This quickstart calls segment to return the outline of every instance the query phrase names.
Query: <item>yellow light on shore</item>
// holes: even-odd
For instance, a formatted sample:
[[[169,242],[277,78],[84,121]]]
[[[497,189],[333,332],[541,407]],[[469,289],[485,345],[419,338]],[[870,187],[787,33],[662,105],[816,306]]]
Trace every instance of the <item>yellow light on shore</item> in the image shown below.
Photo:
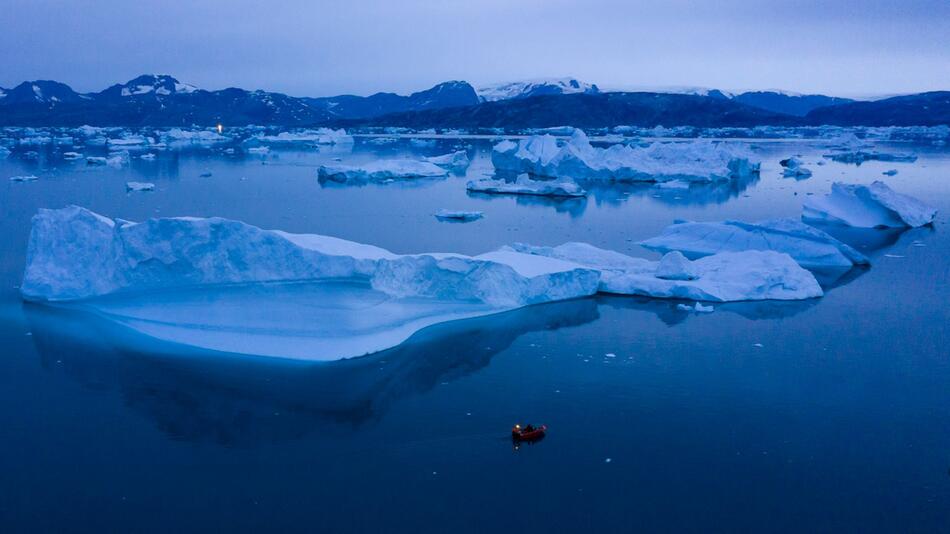
[[[216,128],[219,135],[220,134],[223,132],[223,125],[220,123],[218,123]]]

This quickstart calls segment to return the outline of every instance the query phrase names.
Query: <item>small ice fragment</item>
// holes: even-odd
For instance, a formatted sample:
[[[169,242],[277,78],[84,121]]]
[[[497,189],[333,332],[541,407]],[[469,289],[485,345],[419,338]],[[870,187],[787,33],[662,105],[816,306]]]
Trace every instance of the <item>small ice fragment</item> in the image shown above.
[[[605,356],[607,358],[616,358],[616,354],[614,353],[606,353]]]
[[[142,182],[126,182],[126,188],[127,192],[139,192],[154,191],[155,187],[154,183]]]
[[[483,217],[483,212],[479,211],[464,211],[441,209],[436,213],[434,214],[437,219],[441,221],[469,222],[477,220]]]
[[[763,344],[759,343],[754,343],[753,346],[759,348],[763,348]]]
[[[15,182],[29,182],[38,180],[38,177],[34,175],[19,175],[10,177],[10,181]]]
[[[904,255],[890,254],[884,254],[884,257],[891,258],[905,258],[905,256]]]

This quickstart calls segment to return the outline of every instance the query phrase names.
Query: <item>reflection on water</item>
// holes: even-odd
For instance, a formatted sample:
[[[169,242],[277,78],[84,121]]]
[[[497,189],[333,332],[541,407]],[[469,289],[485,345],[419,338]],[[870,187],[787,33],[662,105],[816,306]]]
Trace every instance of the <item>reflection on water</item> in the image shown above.
[[[632,184],[579,181],[599,203],[618,204],[632,197],[644,197],[663,204],[687,206],[692,205],[721,204],[738,197],[759,181],[759,174],[753,174],[730,181],[707,183],[688,183],[670,182],[657,184],[643,183]]]
[[[377,418],[397,401],[478,371],[520,336],[528,332],[581,325],[598,319],[597,303],[591,298],[533,306],[494,316],[442,324],[421,331],[399,347],[366,357],[327,363],[312,363],[245,357],[209,351],[189,350],[150,340],[151,350],[131,350],[115,340],[129,333],[115,331],[116,326],[87,313],[28,304],[23,306],[43,368],[52,369],[55,361],[72,379],[93,390],[119,390],[126,405],[155,421],[161,429],[175,439],[218,443],[229,447],[261,441],[291,440],[335,424],[359,425]]]

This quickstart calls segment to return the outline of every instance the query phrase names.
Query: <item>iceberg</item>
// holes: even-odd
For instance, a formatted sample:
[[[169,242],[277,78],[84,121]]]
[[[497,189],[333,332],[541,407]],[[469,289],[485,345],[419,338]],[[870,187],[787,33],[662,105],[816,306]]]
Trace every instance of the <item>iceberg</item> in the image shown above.
[[[281,132],[276,135],[268,135],[260,134],[250,138],[244,142],[284,145],[307,144],[325,145],[346,144],[353,144],[354,138],[346,133],[344,129],[335,130],[328,128],[320,128],[315,130],[305,130],[293,132]]]
[[[719,302],[758,300],[799,300],[823,296],[823,292],[813,274],[803,268],[788,254],[771,251],[722,252],[691,261],[682,256],[669,258],[671,253],[658,262],[629,256],[613,251],[601,249],[585,243],[573,242],[554,247],[540,247],[516,243],[511,247],[513,251],[550,257],[595,269],[601,272],[599,291],[605,293]]]
[[[84,156],[81,153],[69,151],[63,153],[63,159],[68,160],[75,160],[80,159]]]
[[[38,177],[35,175],[16,175],[18,176],[13,176],[8,179],[12,182],[29,182],[38,180]]]
[[[126,183],[126,188],[127,192],[139,192],[154,191],[155,187],[154,183],[144,182],[139,182],[131,181]]]
[[[874,181],[870,186],[837,182],[832,185],[830,194],[820,197],[809,197],[803,204],[802,219],[809,222],[833,224],[863,228],[892,228],[917,227],[932,224],[936,215],[936,209],[912,197],[895,192],[882,181]]]
[[[431,162],[408,159],[385,159],[373,161],[359,166],[338,164],[332,165],[321,165],[318,170],[318,179],[342,183],[361,183],[380,182],[394,180],[408,180],[422,178],[442,178],[448,176],[448,171]]]
[[[526,174],[520,174],[514,183],[499,179],[484,179],[469,181],[466,186],[467,191],[475,193],[556,197],[585,197],[588,193],[574,182],[553,182],[533,180]]]
[[[463,172],[470,166],[470,160],[465,150],[459,150],[455,152],[438,156],[429,157],[425,158],[425,161],[458,173]]]
[[[575,130],[568,142],[561,147],[556,138],[550,135],[536,136],[517,142],[506,140],[494,145],[492,153],[492,162],[497,171],[524,173],[554,178],[568,178],[625,182],[663,182],[675,180],[687,182],[709,182],[726,181],[757,173],[761,164],[751,161],[752,155],[740,145],[703,140],[667,143],[653,143],[645,147],[617,144],[604,148],[593,147],[583,130]]]
[[[483,217],[483,212],[479,211],[457,211],[444,209],[441,209],[434,214],[436,218],[443,221],[468,222],[477,220]]]
[[[122,166],[125,160],[124,155],[115,155],[107,157],[95,156],[90,156],[86,158],[87,165],[94,166],[101,166],[106,165],[117,168]]]
[[[824,157],[840,163],[847,163],[859,165],[867,161],[902,162],[916,162],[917,156],[912,154],[896,153],[889,153],[870,150],[858,150],[824,155]]]
[[[687,258],[695,259],[727,252],[760,251],[773,251],[787,254],[803,267],[810,269],[849,269],[854,266],[870,264],[868,258],[856,250],[822,231],[795,219],[779,219],[754,223],[735,221],[713,222],[679,222],[668,227],[658,236],[639,242],[646,248],[660,252],[681,251]]]
[[[215,285],[343,279],[370,280],[374,289],[399,296],[468,299],[509,307],[594,294],[600,273],[563,261],[500,250],[474,257],[445,253],[397,255],[383,249],[327,236],[264,230],[236,220],[186,217],[150,219],[140,223],[109,219],[78,206],[54,210],[42,208],[33,220],[21,293],[30,301],[66,301],[148,290],[189,288]]]
[[[802,162],[796,158],[789,158],[780,161],[780,164],[783,168],[783,177],[790,177],[798,179],[804,179],[812,176],[812,171],[803,166]]]

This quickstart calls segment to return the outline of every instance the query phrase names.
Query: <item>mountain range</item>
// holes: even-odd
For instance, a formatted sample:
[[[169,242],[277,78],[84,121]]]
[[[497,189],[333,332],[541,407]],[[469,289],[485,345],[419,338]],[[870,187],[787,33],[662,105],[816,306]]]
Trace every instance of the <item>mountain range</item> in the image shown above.
[[[715,89],[688,89],[659,92],[603,91],[596,85],[570,78],[503,83],[477,89],[465,81],[449,81],[409,95],[378,93],[369,96],[295,97],[280,93],[236,88],[208,91],[181,82],[169,75],[143,75],[96,93],[78,93],[64,83],[48,80],[24,82],[11,89],[0,88],[0,126],[75,126],[84,124],[107,126],[179,126],[224,124],[301,126],[322,125],[377,125],[427,127],[492,127],[513,128],[569,125],[592,127],[624,125],[649,126],[707,126],[804,125],[827,124],[877,126],[950,124],[950,92],[931,92],[872,101],[860,101],[824,95],[802,95],[778,91],[758,91],[735,94]]]

